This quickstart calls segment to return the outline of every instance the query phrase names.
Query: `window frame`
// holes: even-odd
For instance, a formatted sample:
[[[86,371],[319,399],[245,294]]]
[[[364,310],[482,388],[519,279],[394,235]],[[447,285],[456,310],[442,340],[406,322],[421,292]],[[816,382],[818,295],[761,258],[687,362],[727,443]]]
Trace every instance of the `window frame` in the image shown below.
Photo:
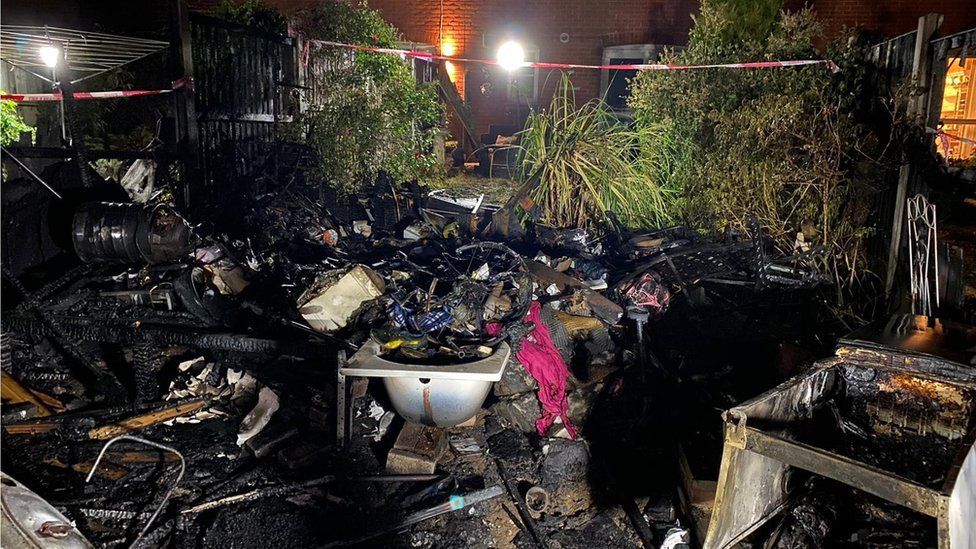
[[[540,68],[523,67],[514,72],[505,74],[507,78],[506,85],[506,97],[509,102],[523,104],[531,106],[537,104],[539,99],[539,81],[541,74]],[[524,71],[532,76],[532,90],[531,97],[520,97],[515,83],[519,78],[516,76]],[[537,62],[540,58],[540,50],[537,46],[529,44],[524,44],[525,62]]]

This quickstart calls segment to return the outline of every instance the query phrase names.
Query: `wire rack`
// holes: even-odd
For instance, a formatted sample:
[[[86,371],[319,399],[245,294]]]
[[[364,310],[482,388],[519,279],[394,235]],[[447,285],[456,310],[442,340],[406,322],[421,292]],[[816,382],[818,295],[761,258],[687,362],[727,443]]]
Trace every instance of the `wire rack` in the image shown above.
[[[154,54],[169,47],[169,42],[101,33],[44,26],[3,25],[0,29],[0,59],[43,80],[54,83],[52,69],[43,62],[40,54],[41,48],[52,46],[58,48],[63,56],[65,65],[74,74],[80,76],[71,83],[75,83],[90,78]]]

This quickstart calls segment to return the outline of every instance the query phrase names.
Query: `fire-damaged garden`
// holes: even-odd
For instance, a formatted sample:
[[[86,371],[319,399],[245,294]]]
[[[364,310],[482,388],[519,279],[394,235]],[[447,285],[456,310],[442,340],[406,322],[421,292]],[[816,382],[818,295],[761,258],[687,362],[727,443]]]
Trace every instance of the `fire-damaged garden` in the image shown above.
[[[0,544],[5,547],[545,547],[747,548],[892,547],[976,548],[976,13],[965,1],[876,3],[716,0],[516,1],[174,0],[163,2],[9,1],[0,20],[2,178],[2,421]]]

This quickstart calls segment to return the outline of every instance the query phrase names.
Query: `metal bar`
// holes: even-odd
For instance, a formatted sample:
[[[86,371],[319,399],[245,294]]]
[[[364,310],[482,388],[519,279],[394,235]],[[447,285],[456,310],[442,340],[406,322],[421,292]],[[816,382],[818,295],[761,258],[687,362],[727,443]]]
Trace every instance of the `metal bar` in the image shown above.
[[[113,63],[103,71],[88,75],[78,79],[72,80],[71,83],[74,84],[94,77],[105,72],[118,69],[123,66],[148,57],[154,55],[163,50],[156,50],[134,57],[132,57],[119,63]]]
[[[177,151],[183,158],[183,162],[186,173],[182,183],[182,201],[185,209],[190,212],[195,201],[197,188],[201,181],[201,155],[199,138],[200,132],[197,118],[196,95],[193,85],[174,91],[175,116],[178,136]],[[193,54],[193,43],[188,9],[183,0],[171,0],[170,6],[171,14],[172,44],[171,56],[175,67],[175,75],[179,78],[189,78],[192,84],[195,76]]]
[[[193,514],[227,506],[254,501],[260,499],[288,495],[306,488],[314,487],[333,482],[337,478],[333,475],[327,475],[320,478],[276,486],[259,488],[243,493],[220,498],[202,503],[181,511],[180,514]]]
[[[510,475],[499,458],[493,458],[496,468],[509,496],[514,504],[525,527],[536,546],[545,549],[549,547],[547,539],[541,531],[530,514],[522,497],[519,492],[516,479]]]
[[[1,150],[23,170],[53,194],[57,199],[62,199],[62,196],[40,177],[35,173],[15,156],[5,147],[0,147]]]
[[[914,50],[911,76],[916,82],[923,93],[909,102],[908,111],[909,116],[924,114],[920,112],[924,106],[928,104],[928,95],[930,91],[930,70],[931,60],[928,54],[930,47],[930,39],[942,24],[942,16],[934,14],[929,14],[919,18]],[[900,167],[895,199],[895,209],[889,249],[885,288],[886,294],[890,297],[898,264],[905,213],[905,203],[908,185],[912,175],[911,165],[906,162]]]
[[[17,63],[5,58],[0,58],[0,60],[8,64],[12,67],[16,68],[38,78],[43,81],[53,84],[54,80],[51,78],[42,75],[27,68],[28,67],[33,67],[32,63],[31,65],[20,64],[19,59]]]
[[[366,482],[424,482],[443,479],[446,476],[442,474],[395,474],[393,475],[365,475],[351,478],[350,480]]]
[[[630,498],[625,498],[621,505],[621,507],[631,522],[637,535],[645,549],[656,549],[657,547],[654,542],[654,535],[643,515],[638,509],[634,500]]]
[[[256,122],[261,123],[290,122],[294,119],[289,115],[279,115],[268,113],[241,113],[235,114],[231,113],[210,112],[202,116],[202,121],[206,122],[213,121],[224,121],[238,123]]]
[[[371,532],[355,538],[333,541],[322,546],[329,547],[357,545],[370,540],[393,533],[419,523],[447,513],[463,509],[469,506],[498,497],[504,493],[504,488],[498,484],[487,488],[462,495],[452,495],[448,501],[439,505],[409,515],[404,519],[394,524],[387,526],[380,526]]]
[[[843,483],[932,517],[938,517],[943,499],[947,497],[940,492],[866,464],[816,448],[806,444],[786,439],[746,426],[745,439],[745,449]]]
[[[961,31],[934,39],[933,38],[932,43],[942,41],[951,40],[975,31],[971,28],[966,30]]]

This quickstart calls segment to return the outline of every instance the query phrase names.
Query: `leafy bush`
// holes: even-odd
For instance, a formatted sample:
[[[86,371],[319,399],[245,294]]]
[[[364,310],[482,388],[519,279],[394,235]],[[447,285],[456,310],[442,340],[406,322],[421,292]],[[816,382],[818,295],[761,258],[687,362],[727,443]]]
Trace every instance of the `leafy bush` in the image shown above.
[[[532,197],[541,208],[546,223],[557,226],[590,226],[605,221],[605,212],[612,210],[625,225],[641,227],[663,225],[671,222],[671,203],[675,197],[673,192],[657,184],[659,173],[671,169],[666,148],[660,145],[665,133],[655,125],[646,125],[638,129],[629,128],[619,123],[605,102],[595,99],[577,108],[571,82],[564,74],[547,111],[530,113],[520,136],[520,179],[525,180],[541,169],[541,183],[532,191]]]
[[[796,233],[805,227],[816,243],[828,247],[837,261],[824,267],[834,273],[843,287],[856,284],[865,272],[864,239],[869,233],[868,218],[873,205],[870,194],[881,185],[885,170],[900,154],[891,144],[894,114],[891,101],[882,101],[858,41],[852,38],[831,47],[828,54],[842,69],[834,76],[821,65],[777,70],[713,70],[678,72],[643,71],[632,84],[631,106],[635,109],[638,125],[667,128],[652,139],[651,150],[663,144],[683,151],[672,155],[680,163],[659,182],[667,188],[680,189],[683,199],[679,215],[688,224],[717,231],[727,228],[746,230],[748,216],[755,215],[782,252],[792,253]],[[685,51],[667,54],[663,62],[678,64],[706,64],[758,60],[815,59],[821,57],[812,44],[823,33],[809,10],[778,16],[765,36],[751,36],[736,30],[741,23],[732,15],[734,3],[704,0]]]
[[[353,193],[374,180],[381,169],[397,180],[416,179],[430,174],[438,165],[432,147],[440,126],[441,110],[434,87],[417,85],[411,67],[396,56],[366,52],[350,53],[339,48],[311,46],[309,50],[308,67],[315,72],[316,85],[309,106],[287,130],[288,135],[311,146],[318,153],[319,161],[310,174],[346,193]],[[329,0],[313,10],[299,14],[297,29],[303,37],[382,47],[393,47],[398,37],[396,30],[382,19],[377,11],[335,0]]]
[[[16,103],[12,101],[0,101],[0,146],[6,146],[18,142],[22,133],[30,132],[32,142],[36,135],[36,128],[25,123],[22,116],[17,112]],[[4,164],[0,178],[6,182],[7,173]],[[5,93],[0,89],[0,94]]]
[[[5,146],[18,142],[20,138],[21,133],[30,132],[33,140],[37,130],[25,123],[22,116],[17,112],[16,103],[12,101],[0,101],[0,145]],[[5,93],[1,89],[0,93]]]
[[[244,25],[260,29],[270,33],[283,35],[287,33],[287,18],[275,8],[267,5],[260,0],[222,0],[215,9],[213,13],[216,17],[232,21]]]

